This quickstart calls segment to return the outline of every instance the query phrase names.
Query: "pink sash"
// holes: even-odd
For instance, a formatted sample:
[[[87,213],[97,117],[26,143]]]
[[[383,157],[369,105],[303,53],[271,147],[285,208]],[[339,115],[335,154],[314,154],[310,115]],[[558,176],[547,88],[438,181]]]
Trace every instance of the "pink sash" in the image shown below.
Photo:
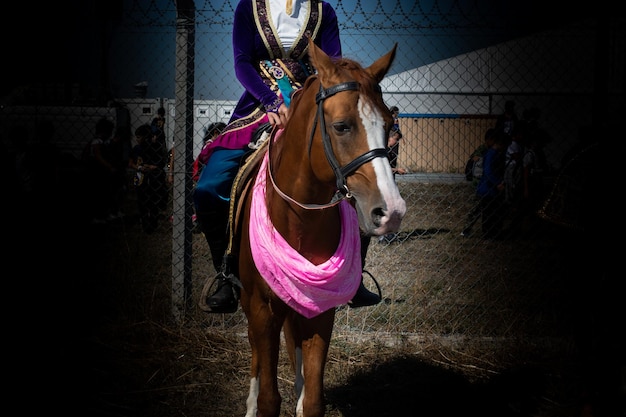
[[[266,174],[268,155],[266,154],[263,160],[253,188],[253,197],[250,218],[250,242],[253,258],[257,268],[275,294],[297,312],[309,319],[329,309],[350,301],[356,292],[361,280],[360,235],[356,211],[345,199],[339,203],[342,225],[342,231],[340,241],[336,251],[327,261],[319,265],[312,264],[289,245],[273,226],[267,212],[266,201]]]

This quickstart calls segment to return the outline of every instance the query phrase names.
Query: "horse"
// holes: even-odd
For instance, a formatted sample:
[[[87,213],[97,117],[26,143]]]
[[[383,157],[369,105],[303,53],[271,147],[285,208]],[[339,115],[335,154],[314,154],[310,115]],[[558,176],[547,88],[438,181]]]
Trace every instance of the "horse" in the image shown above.
[[[309,56],[316,70],[292,96],[289,119],[281,130],[273,129],[252,174],[254,183],[239,197],[236,233],[237,260],[235,264],[240,282],[240,304],[248,322],[248,337],[251,350],[250,382],[246,416],[279,417],[282,399],[278,389],[277,366],[283,333],[289,360],[295,373],[296,417],[321,417],[325,412],[323,376],[334,324],[335,308],[348,302],[356,292],[361,280],[360,232],[372,237],[398,231],[406,208],[393,176],[386,149],[387,138],[393,123],[392,115],[383,100],[379,84],[393,62],[397,45],[367,68],[352,60],[344,58],[335,62],[309,39]]]

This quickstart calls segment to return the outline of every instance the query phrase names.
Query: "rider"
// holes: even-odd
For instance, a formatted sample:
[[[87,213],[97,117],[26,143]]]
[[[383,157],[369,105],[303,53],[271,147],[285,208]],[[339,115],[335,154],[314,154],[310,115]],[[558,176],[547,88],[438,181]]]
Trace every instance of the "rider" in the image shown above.
[[[341,46],[336,13],[329,3],[319,0],[240,0],[235,11],[233,29],[233,45],[236,76],[245,89],[236,106],[229,122],[222,134],[202,150],[198,157],[203,166],[194,193],[194,201],[198,222],[210,248],[214,267],[218,271],[216,291],[205,300],[212,312],[223,313],[236,311],[238,303],[238,289],[225,272],[228,268],[229,259],[224,256],[228,245],[228,224],[230,189],[254,131],[260,126],[268,123],[278,128],[284,127],[289,113],[290,96],[314,70],[309,63],[307,46],[309,37],[329,56],[334,59],[341,58]],[[378,304],[381,300],[379,295],[369,291],[362,282],[349,305],[354,308]],[[364,265],[370,236],[363,236],[361,240],[362,267]]]

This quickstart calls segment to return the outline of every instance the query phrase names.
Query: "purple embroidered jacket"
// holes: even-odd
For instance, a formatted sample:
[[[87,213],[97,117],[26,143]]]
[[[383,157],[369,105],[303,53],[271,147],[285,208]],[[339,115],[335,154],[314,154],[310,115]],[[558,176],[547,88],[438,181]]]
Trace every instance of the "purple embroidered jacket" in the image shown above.
[[[261,62],[266,60],[281,59],[284,66],[294,75],[296,82],[303,83],[307,75],[299,61],[303,61],[308,64],[307,50],[309,37],[313,37],[314,43],[332,58],[340,58],[342,54],[336,13],[329,3],[318,0],[309,0],[309,15],[294,44],[288,51],[284,51],[272,28],[266,0],[241,0],[235,11],[233,30],[234,67],[237,78],[245,89],[236,106],[228,124],[223,133],[201,151],[197,159],[201,165],[206,165],[215,149],[242,149],[247,146],[256,127],[263,122],[267,109],[276,108],[282,101],[271,87],[272,81],[261,75]],[[199,173],[194,169],[194,178],[198,178]]]
[[[311,26],[318,18],[318,4],[321,3],[321,23],[313,41],[329,56],[335,58],[341,57],[341,46],[336,13],[330,4],[324,1],[310,0],[310,8],[309,23],[302,28],[299,38],[289,51],[283,51],[278,40],[274,38],[268,16],[265,11],[267,6],[265,0],[242,0],[238,4],[235,12],[232,37],[235,73],[245,90],[240,98],[230,121],[249,115],[260,103],[264,106],[271,106],[276,100],[276,93],[272,91],[259,74],[259,63],[263,60],[278,58],[298,60],[303,59],[308,60],[305,51],[310,34],[312,33]],[[264,35],[272,51],[268,50],[259,32],[255,16],[253,3],[255,1],[260,24],[264,31]],[[301,84],[305,79],[299,79]]]

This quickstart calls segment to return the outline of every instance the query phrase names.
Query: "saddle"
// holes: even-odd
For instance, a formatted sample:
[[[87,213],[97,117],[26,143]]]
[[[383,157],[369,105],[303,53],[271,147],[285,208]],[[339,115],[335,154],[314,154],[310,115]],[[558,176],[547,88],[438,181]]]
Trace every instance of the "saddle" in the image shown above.
[[[228,223],[228,237],[229,243],[226,251],[225,256],[235,256],[237,249],[235,246],[235,237],[239,234],[241,213],[243,204],[260,167],[260,163],[267,151],[270,137],[274,135],[274,131],[269,123],[260,126],[255,132],[249,145],[248,145],[252,152],[246,156],[235,178],[231,189],[229,214]]]

